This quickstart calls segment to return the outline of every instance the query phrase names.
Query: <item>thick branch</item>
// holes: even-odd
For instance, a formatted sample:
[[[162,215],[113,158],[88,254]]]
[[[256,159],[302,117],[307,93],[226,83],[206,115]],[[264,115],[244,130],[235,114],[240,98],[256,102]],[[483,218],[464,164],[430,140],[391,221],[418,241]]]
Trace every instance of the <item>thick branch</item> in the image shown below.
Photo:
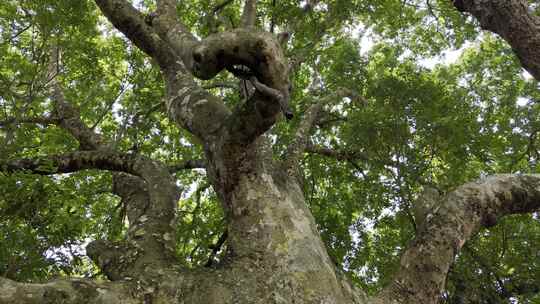
[[[113,281],[119,280],[129,277],[134,278],[146,275],[146,270],[151,264],[154,269],[164,269],[169,268],[171,263],[175,263],[174,246],[176,241],[174,227],[174,220],[177,197],[165,194],[161,199],[156,193],[163,192],[168,193],[173,181],[163,180],[159,176],[157,182],[146,182],[142,179],[135,176],[116,172],[113,176],[113,193],[121,197],[121,205],[124,206],[129,224],[126,240],[114,242],[99,240],[91,242],[86,248],[87,254],[109,279]]]
[[[76,304],[85,303],[103,304],[122,303],[140,303],[140,300],[132,298],[130,288],[127,283],[112,283],[108,282],[102,283],[98,283],[92,280],[79,279],[63,280],[56,280],[41,284],[34,284],[20,283],[0,277],[0,304],[31,304],[54,303]]]
[[[156,15],[147,19],[145,24],[139,12],[123,0],[96,0],[103,12],[111,22],[140,48],[158,61],[164,73],[168,88],[167,108],[170,116],[173,120],[205,141],[210,134],[221,128],[226,120],[231,138],[238,136],[245,138],[240,142],[251,141],[273,125],[280,110],[279,104],[287,104],[289,97],[288,67],[285,57],[275,36],[269,33],[243,29],[211,35],[199,42],[180,22],[173,12],[173,1],[160,1]],[[230,113],[221,101],[201,89],[186,73],[189,72],[199,79],[211,79],[224,69],[233,69],[235,65],[245,66],[251,75],[266,87],[279,91],[281,98],[277,101],[263,92],[253,95],[251,99],[258,104],[245,107],[228,119]],[[246,130],[254,132],[244,134]]]
[[[124,172],[141,177],[145,182],[144,187],[137,187],[145,192],[139,195],[148,195],[148,208],[132,205],[133,209],[144,209],[135,212],[143,212],[147,218],[132,219],[130,228],[139,239],[147,239],[145,243],[153,243],[149,248],[156,248],[156,242],[164,246],[164,250],[159,251],[159,255],[153,255],[154,258],[172,259],[173,246],[174,242],[173,233],[171,224],[174,218],[179,192],[166,167],[159,163],[140,155],[120,153],[107,150],[96,150],[75,152],[39,159],[21,159],[0,164],[1,171],[13,172],[19,170],[28,170],[37,174],[69,173],[87,169],[97,169]],[[140,183],[136,179],[132,180],[127,176],[121,179],[115,176],[115,184],[124,183],[126,187]]]
[[[113,25],[125,35],[142,50],[157,61],[160,66],[164,69],[174,66],[177,60],[175,55],[167,45],[150,26],[145,23],[143,15],[126,0],[95,0],[100,9]]]
[[[225,125],[227,132],[226,137],[243,145],[252,141],[271,127],[275,122],[279,114],[289,101],[289,88],[288,69],[284,55],[278,42],[274,36],[268,33],[239,29],[234,31],[212,35],[197,44],[191,53],[193,60],[191,67],[185,60],[186,66],[197,77],[203,79],[210,79],[225,68],[233,70],[235,65],[245,66],[249,74],[247,78],[255,79],[260,89],[251,96],[249,101],[241,105],[232,115],[222,102],[197,86],[189,76],[183,73],[169,74],[167,78],[169,96],[167,106],[172,119],[204,140]]]
[[[182,60],[184,64],[188,67],[192,66],[192,59],[191,52],[198,41],[181,21],[176,14],[176,1],[172,0],[157,0],[157,9],[154,16],[150,16],[146,21],[149,23],[159,36],[164,41],[174,50],[177,60]],[[183,67],[176,67],[175,69],[185,70]]]
[[[125,172],[138,175],[135,168],[138,156],[107,151],[81,151],[63,154],[64,155],[55,155],[43,158],[31,159],[21,159],[9,161],[0,164],[1,170],[5,172],[25,171],[29,171],[36,174],[47,175],[61,173],[70,173],[88,169],[96,169]]]
[[[540,39],[540,17],[534,15],[529,7],[529,1],[525,0],[453,0],[454,5],[460,12],[468,12],[477,18],[482,28],[498,34],[508,42],[521,62],[522,66],[534,77],[540,81]]]
[[[27,159],[4,162],[0,164],[0,171],[29,170],[38,174],[68,173],[86,169],[100,169],[116,171],[113,175],[113,192],[122,198],[122,203],[127,213],[130,225],[126,241],[119,242],[97,241],[91,243],[87,248],[87,253],[107,276],[110,280],[117,280],[128,276],[135,277],[145,273],[145,267],[151,266],[164,269],[174,260],[174,220],[176,204],[179,192],[166,167],[159,163],[141,156],[113,152],[107,143],[81,120],[78,108],[66,100],[58,79],[52,76],[50,81],[54,103],[50,117],[32,119],[32,122],[49,122],[57,125],[73,135],[79,141],[82,152],[77,152],[37,159]],[[55,47],[51,52],[48,75],[57,75],[60,63],[59,50]],[[119,173],[126,172],[131,174]]]
[[[272,88],[280,91],[284,94],[288,95],[289,84],[288,75],[288,69],[286,59],[275,36],[269,33],[242,29],[210,35],[201,41],[194,47],[192,55],[194,61],[191,70],[195,76],[201,79],[211,79],[221,71],[226,68],[231,68],[235,65],[245,65],[249,70],[251,75],[255,76],[259,81]]]
[[[392,284],[385,288],[379,297],[381,301],[395,300],[399,303],[437,303],[444,287],[447,273],[456,255],[462,247],[480,228],[494,226],[500,218],[506,215],[532,212],[540,209],[540,175],[498,175],[479,181],[465,184],[442,198],[438,206],[427,215],[423,229],[402,256],[399,269],[395,275]]]
[[[256,21],[256,16],[257,10],[256,6],[257,4],[257,0],[245,0],[245,2],[243,12],[241,19],[241,27],[246,28],[255,27]]]
[[[195,135],[204,142],[213,135],[223,126],[223,122],[230,116],[231,112],[223,103],[220,99],[204,90],[194,81],[191,75],[184,73],[169,73],[165,75],[166,79],[167,90],[166,107],[169,118],[177,124]]]

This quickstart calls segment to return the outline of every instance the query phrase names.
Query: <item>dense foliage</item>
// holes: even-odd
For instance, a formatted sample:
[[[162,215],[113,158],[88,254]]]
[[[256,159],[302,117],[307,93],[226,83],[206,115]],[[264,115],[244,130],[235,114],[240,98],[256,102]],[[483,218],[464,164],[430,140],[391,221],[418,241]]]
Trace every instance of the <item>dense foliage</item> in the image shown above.
[[[304,63],[293,74],[292,107],[296,117],[290,122],[283,120],[271,130],[276,158],[283,153],[305,110],[318,99],[342,87],[354,91],[356,96],[329,104],[311,139],[314,147],[323,147],[332,153],[309,148],[302,162],[305,194],[334,262],[370,293],[379,290],[395,269],[400,253],[415,234],[414,201],[425,186],[436,187],[442,194],[468,181],[496,173],[539,173],[537,136],[540,129],[539,84],[523,72],[507,43],[492,34],[477,31],[476,23],[453,9],[449,1],[352,0],[310,1],[260,1],[260,25],[277,33],[285,30],[293,33],[286,48],[288,56]],[[0,6],[0,160],[40,156],[77,149],[77,142],[60,127],[32,121],[51,113],[51,76],[59,80],[67,99],[78,107],[84,122],[124,151],[143,154],[172,165],[184,159],[195,159],[201,156],[200,144],[170,122],[162,110],[163,83],[156,65],[109,25],[92,1],[46,0],[4,0]],[[0,175],[0,275],[20,281],[36,281],[63,275],[100,276],[84,255],[84,245],[94,238],[119,239],[125,230],[125,211],[119,199],[111,194],[111,173],[96,171],[85,171],[67,175],[39,176],[22,172]],[[509,217],[494,228],[481,233],[465,246],[448,276],[447,302],[459,303],[458,296],[477,296],[479,303],[540,303],[540,221],[537,214]],[[203,170],[177,171],[176,178],[184,190],[179,202],[182,221],[178,223],[178,254],[187,266],[204,265],[215,256],[215,245],[224,232],[223,214]],[[201,36],[239,23],[242,1],[227,1],[183,0],[178,9],[185,23]],[[231,104],[243,102],[235,89],[217,86],[211,89]],[[48,70],[51,47],[61,48],[61,68],[52,76]],[[211,86],[218,81],[237,85],[237,80],[225,73],[203,85]],[[138,8],[149,13],[155,6],[152,0],[135,1]]]

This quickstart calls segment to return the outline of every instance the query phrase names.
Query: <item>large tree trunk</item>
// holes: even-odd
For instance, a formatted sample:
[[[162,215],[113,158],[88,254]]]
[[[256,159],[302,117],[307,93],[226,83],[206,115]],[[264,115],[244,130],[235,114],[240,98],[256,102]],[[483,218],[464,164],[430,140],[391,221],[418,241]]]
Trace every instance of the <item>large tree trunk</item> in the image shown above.
[[[229,301],[217,303],[363,303],[362,297],[353,295],[351,288],[336,272],[335,266],[331,261],[318,233],[314,219],[307,207],[302,190],[293,172],[288,172],[281,163],[274,162],[264,139],[257,141],[240,155],[235,155],[235,159],[225,159],[227,154],[218,156],[213,153],[214,175],[215,187],[223,200],[229,220],[228,259],[221,267],[230,268],[230,278],[235,278],[234,286],[241,287],[232,291]],[[242,276],[232,274],[241,272]]]

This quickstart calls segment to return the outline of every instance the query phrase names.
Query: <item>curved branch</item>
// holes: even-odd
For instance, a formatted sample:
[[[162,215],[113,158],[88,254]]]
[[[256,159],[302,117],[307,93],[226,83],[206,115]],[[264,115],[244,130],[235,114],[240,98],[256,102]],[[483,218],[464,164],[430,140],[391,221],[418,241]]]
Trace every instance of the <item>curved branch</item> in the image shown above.
[[[210,35],[201,41],[194,47],[192,52],[193,62],[193,66],[186,65],[192,72],[197,77],[201,79],[210,79],[226,68],[231,68],[236,65],[243,65],[248,68],[253,76],[266,85],[279,91],[288,97],[289,83],[287,61],[281,49],[279,42],[275,36],[270,33],[254,31],[250,29],[235,29],[237,30]]]
[[[173,225],[179,191],[165,166],[148,158],[131,154],[117,153],[111,150],[111,144],[106,142],[100,134],[96,133],[81,120],[78,108],[66,100],[61,86],[57,79],[52,76],[51,81],[53,104],[53,111],[49,117],[33,119],[33,122],[49,121],[64,129],[79,141],[81,151],[36,159],[27,159],[8,161],[0,164],[0,171],[12,172],[18,170],[27,170],[39,174],[67,173],[87,169],[99,169],[116,171],[113,175],[113,192],[121,197],[121,203],[125,208],[130,223],[126,242],[93,241],[87,248],[87,254],[111,280],[117,280],[128,276],[133,277],[145,273],[145,267],[150,264],[157,268],[165,269],[174,259],[175,230]],[[59,68],[59,48],[52,49],[49,65],[49,75],[56,75]],[[131,174],[119,173],[126,172]]]
[[[419,232],[416,238],[402,256],[399,269],[395,275],[391,284],[385,288],[377,298],[381,301],[395,300],[399,303],[437,303],[445,284],[446,275],[456,255],[467,241],[480,229],[494,226],[500,218],[507,215],[532,212],[540,209],[540,175],[497,175],[480,181],[464,184],[444,197],[437,207],[428,214],[424,224],[425,228]]]
[[[174,3],[166,0],[160,1],[155,16],[147,18],[146,22],[139,12],[124,0],[94,0],[112,23],[141,49],[158,61],[164,73],[167,84],[168,97],[166,103],[169,115],[173,120],[203,140],[226,124],[229,136],[242,138],[239,142],[250,142],[274,124],[281,107],[289,102],[289,88],[288,65],[279,43],[273,34],[244,29],[210,35],[202,41],[197,40],[178,19],[173,11]],[[253,103],[236,112],[232,117],[222,101],[200,88],[187,73],[204,80],[211,79],[224,69],[233,69],[235,65],[246,66],[251,75],[265,86],[279,92],[282,98],[277,100],[263,93],[253,95],[251,99]],[[244,134],[246,130],[251,132]]]
[[[126,0],[95,0],[96,3],[107,18],[113,25],[125,35],[142,50],[157,61],[161,68],[166,69],[175,66],[176,56],[163,40],[157,35],[153,28],[145,23],[144,16]]]
[[[453,0],[453,5],[461,12],[467,12],[473,15],[479,22],[482,28],[498,34],[509,43],[525,69],[536,79],[540,81],[540,39],[540,17],[532,13],[527,0]]]
[[[288,103],[289,95],[289,87],[288,68],[279,43],[273,35],[269,33],[250,31],[243,29],[238,29],[234,31],[211,35],[194,46],[192,52],[188,52],[186,56],[191,58],[184,61],[186,68],[199,78],[204,79],[212,78],[225,68],[234,70],[235,65],[245,66],[260,85],[261,91],[257,90],[248,101],[239,107],[233,114],[224,106],[222,101],[197,86],[188,74],[182,73],[172,73],[167,76],[168,93],[167,108],[172,119],[199,137],[204,140],[210,135],[225,126],[228,133],[225,137],[242,144],[251,142],[274,124],[282,108]]]
[[[125,0],[95,0],[104,14],[115,27],[122,32],[141,49],[156,60],[164,73],[167,86],[167,96],[166,105],[168,113],[172,120],[193,133],[202,139],[206,138],[207,134],[215,131],[229,113],[220,100],[200,88],[187,73],[193,67],[193,58],[192,51],[198,41],[178,19],[176,15],[174,1],[166,0],[158,1],[158,9],[155,14],[146,18]]]

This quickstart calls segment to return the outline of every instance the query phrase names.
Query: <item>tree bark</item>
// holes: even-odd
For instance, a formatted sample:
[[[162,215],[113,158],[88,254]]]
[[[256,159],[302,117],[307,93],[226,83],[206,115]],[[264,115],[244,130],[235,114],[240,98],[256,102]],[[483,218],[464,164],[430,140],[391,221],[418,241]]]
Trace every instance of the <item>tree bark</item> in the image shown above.
[[[519,59],[522,65],[535,79],[540,81],[540,39],[540,17],[533,14],[530,8],[527,0],[453,0],[453,3],[457,10],[470,13],[478,20],[482,28],[495,33],[499,35],[508,42]]]
[[[540,175],[496,175],[480,181],[468,183],[459,187],[444,197],[436,204],[436,208],[426,212],[422,227],[415,239],[401,257],[400,267],[395,276],[392,283],[377,297],[378,303],[391,303],[392,299],[400,303],[438,303],[445,284],[446,277],[449,268],[457,254],[468,240],[482,228],[488,228],[494,226],[500,218],[506,215],[532,212],[540,209]]]

